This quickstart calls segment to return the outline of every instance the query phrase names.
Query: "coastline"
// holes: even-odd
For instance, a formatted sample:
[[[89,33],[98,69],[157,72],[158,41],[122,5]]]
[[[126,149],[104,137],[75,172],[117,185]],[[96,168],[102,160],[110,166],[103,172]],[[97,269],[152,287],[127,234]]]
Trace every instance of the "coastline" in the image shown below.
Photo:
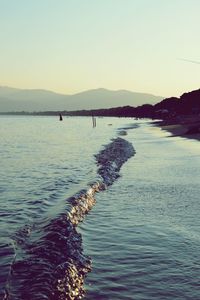
[[[165,130],[171,133],[173,135],[170,137],[181,137],[189,139],[194,139],[200,141],[200,116],[181,116],[177,117],[176,118],[153,122],[152,124],[157,126],[161,128],[163,130]]]

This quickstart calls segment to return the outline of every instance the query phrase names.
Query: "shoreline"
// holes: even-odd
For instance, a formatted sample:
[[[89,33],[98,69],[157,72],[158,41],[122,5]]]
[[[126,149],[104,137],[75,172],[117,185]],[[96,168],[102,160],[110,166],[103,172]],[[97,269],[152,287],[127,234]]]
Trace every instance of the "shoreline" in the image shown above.
[[[198,116],[196,117],[192,116],[189,116],[185,117],[180,117],[172,119],[152,122],[152,124],[161,128],[161,130],[165,130],[171,133],[171,137],[181,137],[189,139],[194,139],[200,141],[200,117]]]

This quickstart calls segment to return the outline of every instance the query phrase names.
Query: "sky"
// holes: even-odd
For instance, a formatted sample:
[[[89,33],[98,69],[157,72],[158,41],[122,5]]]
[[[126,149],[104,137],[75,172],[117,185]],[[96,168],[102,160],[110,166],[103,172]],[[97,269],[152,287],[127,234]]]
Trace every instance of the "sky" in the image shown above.
[[[200,64],[194,62],[200,62],[200,0],[195,0],[0,0],[0,86],[9,86],[19,88],[34,88],[45,89],[66,94],[74,94],[88,89],[105,88],[114,90],[125,89],[137,92],[144,92],[167,97],[180,95],[185,92],[200,88]]]

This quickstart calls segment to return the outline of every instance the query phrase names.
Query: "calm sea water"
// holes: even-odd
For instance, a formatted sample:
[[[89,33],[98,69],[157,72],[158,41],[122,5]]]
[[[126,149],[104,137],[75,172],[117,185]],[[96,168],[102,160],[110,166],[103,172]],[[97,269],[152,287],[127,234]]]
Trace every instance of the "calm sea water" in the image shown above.
[[[90,215],[81,226],[85,250],[93,259],[93,270],[88,276],[86,282],[87,292],[87,300],[99,299],[104,300],[141,299],[145,300],[200,299],[200,220],[199,216],[200,206],[200,142],[178,138],[168,138],[169,134],[161,132],[158,128],[154,128],[147,123],[143,123],[139,128],[128,131],[127,139],[132,142],[136,150],[136,155],[129,160],[123,167],[121,171],[121,178],[113,184],[111,188],[98,195],[96,205]]]
[[[122,168],[120,178],[107,190],[98,194],[96,205],[78,229],[83,238],[84,253],[91,256],[93,263],[93,268],[86,281],[87,292],[85,299],[179,299],[200,299],[200,287],[199,283],[200,267],[199,262],[200,246],[199,222],[200,167],[200,142],[178,138],[169,138],[168,135],[153,127],[147,122],[140,123],[138,128],[127,130],[128,135],[123,138],[133,143],[136,153]],[[54,117],[0,117],[0,150],[1,154],[0,187],[0,297],[3,297],[5,286],[11,284],[15,292],[9,299],[21,299],[17,284],[13,279],[9,284],[10,267],[17,256],[24,256],[15,249],[16,238],[31,226],[53,220],[66,208],[66,199],[84,187],[97,176],[97,169],[94,155],[118,133],[118,129],[134,122],[127,119],[105,118],[97,118],[97,128],[92,128],[91,118],[65,118],[63,122]],[[34,299],[46,299],[39,296]]]
[[[57,218],[66,208],[66,199],[85,187],[90,181],[94,181],[97,176],[97,168],[94,154],[97,154],[103,145],[109,143],[111,138],[115,137],[117,128],[126,121],[120,119],[109,119],[99,118],[97,121],[97,128],[92,128],[91,118],[64,118],[64,122],[59,122],[57,117],[33,117],[3,116],[0,119],[0,153],[1,157],[0,180],[0,290],[0,299],[4,293],[5,285],[9,287],[16,286],[12,299],[21,299],[20,292],[18,294],[17,287],[18,283],[11,281],[10,267],[14,261],[18,258],[23,261],[24,257],[23,249],[26,237],[32,227],[45,227],[47,223]],[[23,245],[20,250],[16,247],[16,242]],[[112,126],[107,125],[112,122]],[[28,278],[31,274],[26,274]],[[43,234],[39,231],[39,235]]]

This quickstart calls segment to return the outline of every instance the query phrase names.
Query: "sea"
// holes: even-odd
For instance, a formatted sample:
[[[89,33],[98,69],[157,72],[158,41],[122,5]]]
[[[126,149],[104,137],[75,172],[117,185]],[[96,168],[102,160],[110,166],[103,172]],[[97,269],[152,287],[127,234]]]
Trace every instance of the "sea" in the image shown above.
[[[62,122],[57,116],[0,116],[0,286],[0,299],[19,300],[67,299],[109,300],[200,300],[200,220],[199,216],[200,206],[200,141],[176,137],[154,125],[150,120],[137,120],[129,118],[97,118],[95,127],[90,117],[64,117]]]

